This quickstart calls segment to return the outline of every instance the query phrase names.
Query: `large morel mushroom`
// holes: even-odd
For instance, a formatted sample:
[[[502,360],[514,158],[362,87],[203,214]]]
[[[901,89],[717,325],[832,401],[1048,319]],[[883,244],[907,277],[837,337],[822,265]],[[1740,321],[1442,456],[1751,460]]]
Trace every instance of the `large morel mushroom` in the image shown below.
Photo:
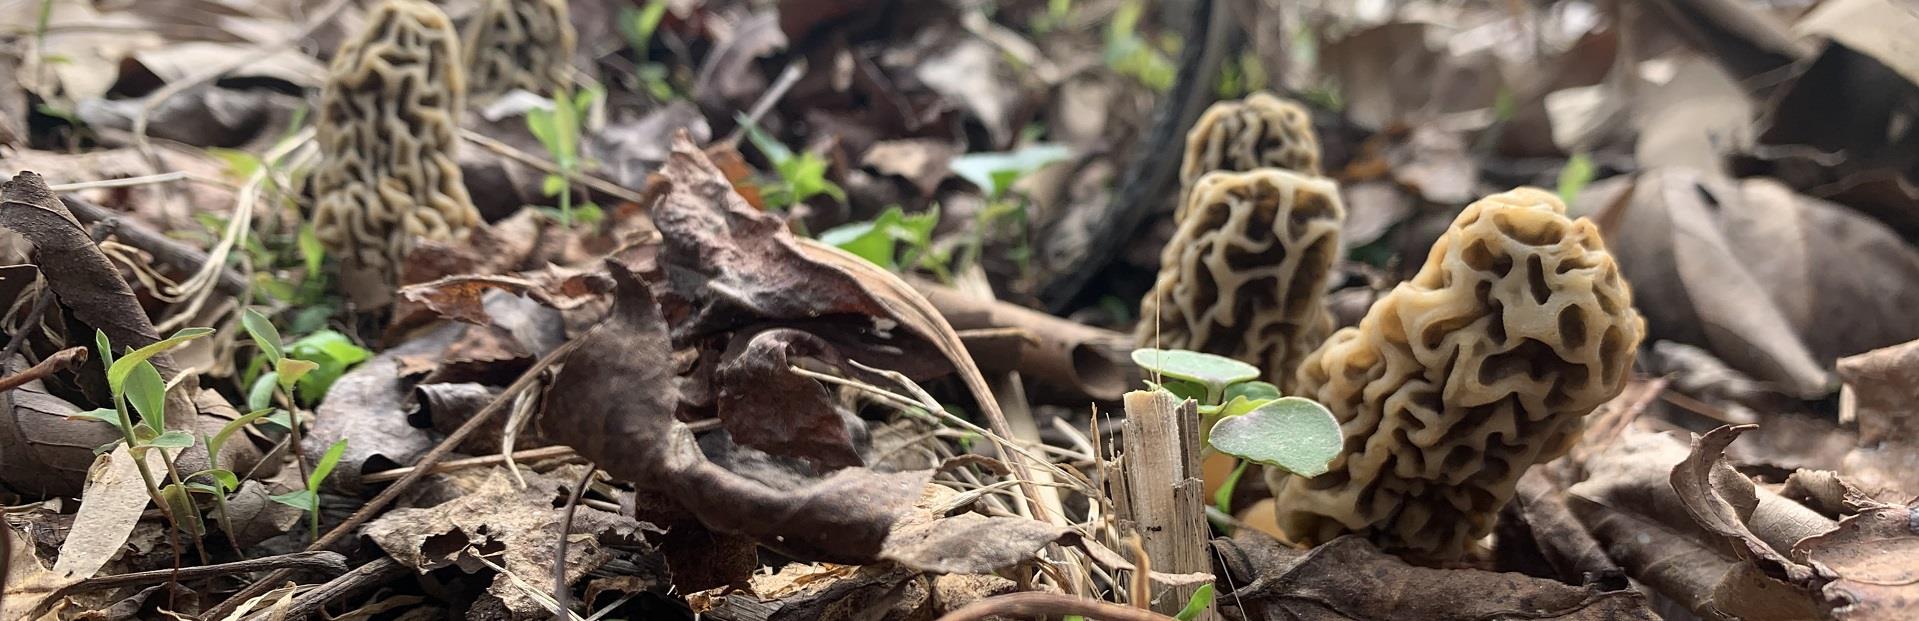
[[[364,29],[342,44],[331,66],[318,115],[317,138],[323,157],[311,180],[317,203],[313,221],[316,235],[341,260],[344,284],[356,302],[374,307],[389,302],[397,271],[416,237],[444,239],[461,235],[479,223],[456,160],[457,124],[465,89],[456,33],[446,15],[430,3],[419,0],[386,0],[369,13]]]
[[[1631,293],[1592,222],[1569,219],[1557,197],[1536,189],[1524,188],[1482,199],[1467,207],[1437,242],[1419,273],[1376,303],[1357,327],[1343,328],[1309,356],[1297,374],[1298,394],[1324,402],[1340,421],[1346,446],[1329,473],[1309,479],[1269,470],[1268,478],[1276,497],[1279,528],[1296,543],[1317,544],[1346,533],[1363,533],[1383,548],[1426,563],[1460,558],[1471,543],[1487,534],[1526,468],[1564,454],[1579,435],[1585,415],[1620,392],[1645,328],[1633,306]]]
[[[1261,368],[1272,382],[1286,390],[1301,359],[1331,331],[1332,319],[1323,301],[1326,284],[1338,256],[1340,227],[1345,213],[1334,182],[1271,168],[1248,172],[1214,172],[1199,179],[1189,195],[1176,234],[1163,249],[1161,269],[1154,288],[1143,300],[1135,340],[1144,347],[1189,349],[1235,358]]]
[[[495,95],[518,89],[549,95],[558,92],[570,83],[568,75],[573,59],[576,36],[570,20],[566,0],[485,0],[477,14],[469,24],[464,41],[469,90],[474,96]]]

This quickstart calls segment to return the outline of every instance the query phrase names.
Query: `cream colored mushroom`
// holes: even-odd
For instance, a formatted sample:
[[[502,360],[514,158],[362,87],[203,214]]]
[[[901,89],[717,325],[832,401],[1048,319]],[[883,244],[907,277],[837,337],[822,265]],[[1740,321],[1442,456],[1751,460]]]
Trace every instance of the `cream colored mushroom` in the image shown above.
[[[517,88],[536,93],[549,95],[561,91],[571,83],[568,75],[573,59],[576,36],[570,20],[566,0],[484,0],[480,10],[469,23],[463,40],[470,93],[476,96],[501,94]]]
[[[1278,168],[1309,176],[1320,176],[1320,145],[1312,127],[1310,114],[1302,105],[1259,91],[1243,99],[1218,102],[1209,107],[1190,130],[1180,172],[1182,200],[1202,175],[1215,171],[1242,172],[1265,168]],[[1178,210],[1183,214],[1185,205],[1183,201]]]
[[[358,304],[380,307],[390,300],[397,273],[415,238],[445,239],[460,236],[479,223],[456,161],[458,115],[462,109],[465,87],[457,36],[447,16],[432,4],[419,0],[385,0],[369,13],[364,29],[343,43],[332,64],[318,114],[317,139],[323,156],[311,179],[317,203],[313,221],[316,235],[342,263],[344,285]]]
[[[1300,394],[1326,404],[1342,424],[1346,448],[1327,474],[1308,479],[1269,470],[1268,478],[1276,496],[1279,528],[1297,543],[1316,544],[1346,533],[1363,533],[1385,549],[1427,562],[1456,559],[1491,530],[1496,513],[1512,497],[1516,481],[1527,468],[1563,454],[1579,436],[1585,415],[1621,391],[1644,330],[1627,285],[1591,221],[1569,219],[1557,197],[1537,189],[1523,188],[1481,199],[1466,208],[1434,246],[1419,273],[1377,302],[1357,327],[1343,328],[1307,358],[1297,377]]]
[[[1324,303],[1324,291],[1338,256],[1340,227],[1345,213],[1334,182],[1273,168],[1249,172],[1214,172],[1201,177],[1192,189],[1174,238],[1165,246],[1155,287],[1142,301],[1136,340],[1143,347],[1187,349],[1236,358],[1259,367],[1283,390],[1290,388],[1293,371],[1332,328],[1332,318]]]

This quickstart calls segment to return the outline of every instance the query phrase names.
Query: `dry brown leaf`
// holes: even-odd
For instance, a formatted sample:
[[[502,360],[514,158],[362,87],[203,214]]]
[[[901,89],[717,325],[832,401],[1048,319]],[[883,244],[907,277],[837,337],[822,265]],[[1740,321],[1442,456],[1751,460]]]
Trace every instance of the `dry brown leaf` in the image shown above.
[[[365,534],[395,559],[423,573],[452,565],[471,573],[487,569],[482,557],[521,578],[549,588],[552,581],[538,579],[551,576],[560,524],[570,487],[579,480],[586,466],[567,466],[550,473],[524,472],[525,488],[503,467],[495,467],[478,490],[432,508],[395,509],[366,525]],[[618,514],[578,505],[570,523],[565,563],[568,584],[572,584],[617,558],[637,564],[640,575],[650,577],[654,586],[666,585],[665,569],[644,539],[649,532],[660,532],[650,525]],[[544,613],[545,609],[505,574],[494,578],[487,592],[500,600],[518,619]]]
[[[1721,426],[1693,439],[1691,450],[1687,457],[1674,466],[1670,478],[1675,495],[1697,523],[1713,533],[1725,538],[1769,576],[1795,585],[1810,586],[1819,578],[1814,568],[1793,561],[1767,541],[1763,540],[1748,527],[1761,501],[1751,480],[1734,470],[1724,459],[1725,448],[1743,432],[1753,429],[1756,425]],[[1804,527],[1793,532],[1818,531],[1831,528],[1826,520],[1793,502],[1777,499],[1801,510],[1797,517],[1807,518]],[[1793,509],[1785,508],[1774,513],[1781,515],[1795,515]],[[1792,541],[1782,549],[1788,550],[1799,541]]]
[[[348,492],[358,492],[362,476],[370,472],[410,464],[433,447],[434,441],[428,431],[408,424],[406,400],[419,376],[403,371],[403,362],[411,357],[437,361],[467,326],[447,323],[426,334],[379,354],[348,372],[334,383],[315,412],[314,422],[304,435],[301,449],[314,464],[334,442],[344,439],[349,441],[337,468],[325,483],[330,487]]]
[[[1594,621],[1655,620],[1642,594],[1633,590],[1604,591],[1509,573],[1498,573],[1468,569],[1434,569],[1414,566],[1380,551],[1360,537],[1340,537],[1302,553],[1264,535],[1248,530],[1245,535],[1214,543],[1228,572],[1240,588],[1217,596],[1221,607],[1237,607],[1246,619],[1331,621],[1336,620],[1415,619],[1430,621],[1483,621],[1516,618],[1521,610],[1525,619]]]
[[[1919,565],[1913,562],[1919,555],[1919,506],[1880,505],[1840,521],[1838,528],[1826,534],[1804,540],[1794,550],[1794,556],[1836,577],[1822,589],[1832,618],[1847,621],[1889,621],[1919,618]]]
[[[151,499],[140,469],[125,444],[98,458],[90,472],[79,510],[53,570],[57,574],[76,581],[90,578],[120,551]],[[148,450],[145,456],[149,473],[165,471],[165,459],[160,450]]]

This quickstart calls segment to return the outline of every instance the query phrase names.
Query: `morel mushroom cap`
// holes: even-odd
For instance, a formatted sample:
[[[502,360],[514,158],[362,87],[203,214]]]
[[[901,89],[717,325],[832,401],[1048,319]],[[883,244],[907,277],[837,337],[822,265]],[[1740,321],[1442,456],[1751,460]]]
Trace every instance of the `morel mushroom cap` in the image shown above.
[[[1571,220],[1554,194],[1525,187],[1479,200],[1466,208],[1434,246],[1420,272],[1376,303],[1357,327],[1343,328],[1309,356],[1298,373],[1300,393],[1326,404],[1341,422],[1346,448],[1327,474],[1309,479],[1268,471],[1277,502],[1279,528],[1298,543],[1320,543],[1347,532],[1366,534],[1383,547],[1418,560],[1453,560],[1491,529],[1496,512],[1509,500],[1524,469],[1563,454],[1580,433],[1585,415],[1620,392],[1645,325],[1632,306],[1631,294],[1594,225],[1586,219]]]
[[[550,94],[569,84],[568,74],[573,58],[576,36],[570,20],[566,0],[486,0],[469,24],[464,41],[470,92],[476,95],[505,93],[517,88],[536,93]]]
[[[1343,206],[1333,181],[1276,169],[1263,169],[1250,172],[1216,172],[1201,177],[1189,195],[1175,235],[1165,247],[1155,288],[1143,299],[1136,339],[1141,346],[1187,349],[1231,357],[1259,366],[1284,391],[1303,358],[1332,328],[1332,319],[1323,301],[1326,284],[1337,258]]]
[[[1200,177],[1215,171],[1243,172],[1263,168],[1279,168],[1311,176],[1320,176],[1320,147],[1307,110],[1299,104],[1259,91],[1241,100],[1216,102],[1204,112],[1189,133],[1180,175],[1182,189],[1190,190]]]
[[[377,306],[389,300],[394,277],[415,236],[442,240],[460,235],[479,223],[456,160],[457,118],[463,104],[464,80],[459,61],[457,35],[445,13],[423,0],[386,0],[370,13],[365,28],[342,45],[332,65],[318,115],[317,138],[323,157],[311,179],[317,202],[314,218],[315,235],[342,260],[345,284],[357,302]]]

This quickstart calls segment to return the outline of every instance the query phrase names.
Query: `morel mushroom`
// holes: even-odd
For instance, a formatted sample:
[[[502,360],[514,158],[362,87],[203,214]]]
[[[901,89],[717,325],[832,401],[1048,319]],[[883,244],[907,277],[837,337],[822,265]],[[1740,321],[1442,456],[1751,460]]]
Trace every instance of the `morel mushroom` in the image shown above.
[[[1582,430],[1584,416],[1620,391],[1645,328],[1628,288],[1592,221],[1569,219],[1556,196],[1537,189],[1523,188],[1479,200],[1466,208],[1433,247],[1421,271],[1377,302],[1358,325],[1340,330],[1308,357],[1298,374],[1299,393],[1326,404],[1341,423],[1346,448],[1327,474],[1310,479],[1268,471],[1278,506],[1278,527],[1297,543],[1316,544],[1345,533],[1362,533],[1384,548],[1416,560],[1441,562],[1461,557],[1470,543],[1489,533],[1496,513],[1510,498],[1523,471],[1566,452]]]
[[[314,219],[315,234],[342,262],[344,284],[356,302],[375,307],[389,302],[397,270],[416,237],[444,239],[460,236],[479,222],[456,160],[456,122],[463,102],[464,78],[459,62],[457,35],[445,13],[423,0],[386,0],[371,12],[365,28],[342,45],[332,65],[318,115],[317,138],[323,157],[311,180],[317,203]]]
[[[1242,100],[1216,102],[1204,112],[1188,135],[1186,149],[1180,173],[1182,191],[1190,191],[1199,178],[1213,171],[1243,172],[1263,168],[1277,168],[1312,176],[1320,175],[1320,149],[1309,112],[1298,104],[1260,91]]]
[[[486,0],[469,24],[464,41],[470,92],[475,95],[496,95],[516,89],[551,95],[570,83],[568,73],[572,63],[576,34],[570,22],[566,0]]]
[[[1344,208],[1333,181],[1270,168],[1249,172],[1216,172],[1201,177],[1189,195],[1176,234],[1163,249],[1161,270],[1153,290],[1143,299],[1136,340],[1143,347],[1187,349],[1235,358],[1261,368],[1283,391],[1305,355],[1331,331],[1332,319],[1323,301],[1326,284],[1337,258]]]

